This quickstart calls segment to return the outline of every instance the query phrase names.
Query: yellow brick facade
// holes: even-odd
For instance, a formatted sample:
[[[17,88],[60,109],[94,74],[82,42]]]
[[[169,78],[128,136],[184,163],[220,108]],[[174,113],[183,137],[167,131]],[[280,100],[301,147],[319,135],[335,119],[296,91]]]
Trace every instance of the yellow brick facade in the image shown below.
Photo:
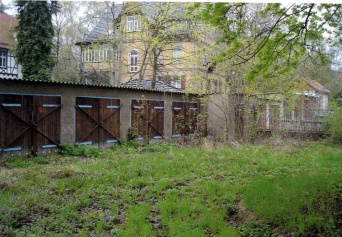
[[[131,3],[123,11],[120,24],[117,30],[119,34],[117,41],[118,53],[117,60],[97,60],[97,62],[87,62],[87,60],[83,60],[84,71],[96,73],[100,71],[107,75],[109,83],[113,85],[123,83],[136,78],[152,80],[153,76],[153,64],[156,68],[156,80],[161,80],[167,83],[182,89],[195,87],[198,88],[199,84],[203,83],[203,79],[204,73],[197,70],[203,67],[201,60],[197,59],[198,55],[199,47],[196,43],[187,36],[176,37],[167,42],[153,42],[154,38],[150,35],[154,32],[146,28],[146,17],[140,14],[135,3]],[[127,19],[132,20],[134,16],[140,16],[140,28],[135,30],[128,29]],[[153,47],[161,49],[162,54],[156,59],[158,63],[154,65]],[[135,61],[130,54],[137,53],[137,67],[134,66]],[[130,27],[138,26],[134,20]],[[99,48],[101,44],[96,43],[93,48]],[[83,59],[85,54],[86,50],[83,48]],[[132,68],[132,60],[134,61]]]

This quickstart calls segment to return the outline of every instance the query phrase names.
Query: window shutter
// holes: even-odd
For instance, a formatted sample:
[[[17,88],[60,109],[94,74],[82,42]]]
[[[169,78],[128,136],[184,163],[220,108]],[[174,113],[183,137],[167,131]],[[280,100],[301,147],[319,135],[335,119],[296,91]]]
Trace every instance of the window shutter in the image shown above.
[[[165,84],[166,84],[170,85],[171,83],[171,76],[167,75],[168,76],[164,76],[163,80]]]
[[[181,88],[182,90],[185,89],[186,85],[186,75],[182,75],[181,78]]]

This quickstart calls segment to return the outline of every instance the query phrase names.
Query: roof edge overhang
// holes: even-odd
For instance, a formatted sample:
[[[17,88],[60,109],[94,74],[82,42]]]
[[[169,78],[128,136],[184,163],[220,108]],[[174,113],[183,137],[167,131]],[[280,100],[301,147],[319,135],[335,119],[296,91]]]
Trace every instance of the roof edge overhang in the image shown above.
[[[182,92],[171,91],[161,90],[142,88],[137,88],[126,86],[122,86],[102,85],[97,85],[80,83],[70,82],[47,81],[37,80],[20,79],[14,78],[1,78],[0,76],[0,83],[2,82],[15,83],[21,83],[44,84],[48,84],[64,86],[64,85],[73,86],[83,87],[102,88],[114,89],[125,90],[140,91],[153,92],[167,94],[179,94],[188,95],[201,96],[200,94],[196,93],[191,93],[180,91]]]

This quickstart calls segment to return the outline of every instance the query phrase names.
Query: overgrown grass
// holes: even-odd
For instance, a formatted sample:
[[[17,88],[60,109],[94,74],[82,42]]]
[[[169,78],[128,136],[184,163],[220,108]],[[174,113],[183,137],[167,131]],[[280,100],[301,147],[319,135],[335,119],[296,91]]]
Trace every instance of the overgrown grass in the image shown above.
[[[341,228],[338,223],[341,218],[342,147],[311,143],[303,143],[299,146],[273,147],[257,145],[245,145],[240,148],[230,148],[226,146],[214,147],[209,144],[196,148],[180,148],[173,144],[150,144],[146,146],[135,144],[122,143],[112,149],[91,151],[91,155],[82,150],[81,156],[74,156],[72,149],[68,155],[25,159],[13,158],[4,162],[0,170],[0,236],[192,236],[318,236],[341,236]]]

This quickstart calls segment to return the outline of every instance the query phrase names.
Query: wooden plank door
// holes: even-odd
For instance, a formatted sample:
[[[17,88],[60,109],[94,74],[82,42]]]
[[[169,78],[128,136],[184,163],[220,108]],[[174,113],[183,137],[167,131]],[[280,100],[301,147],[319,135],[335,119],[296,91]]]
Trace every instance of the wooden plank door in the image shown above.
[[[164,137],[164,101],[150,101],[148,105],[149,107],[149,111],[148,130],[148,138],[151,139],[163,139]]]
[[[60,103],[61,99],[60,96],[43,96],[29,95],[7,94],[0,94],[0,150],[1,156],[24,155],[43,155],[57,150],[60,143]]]
[[[174,138],[181,137],[185,132],[185,117],[186,119],[184,104],[183,102],[172,102],[172,133],[171,137]]]
[[[198,103],[194,102],[173,102],[172,105],[172,137],[174,138],[179,137],[185,135],[194,136],[197,131],[197,125]]]
[[[164,101],[140,100],[132,100],[132,112],[131,123],[132,131],[136,139],[140,140],[147,139],[147,140],[154,139],[160,139],[164,138]]]
[[[30,103],[30,96],[19,95],[1,94],[0,97],[0,147],[2,156],[23,155],[30,155],[31,153],[32,137],[30,133],[31,112]]]
[[[61,96],[33,96],[32,99],[32,127],[32,151],[34,155],[43,155],[52,152],[56,151],[60,143],[61,125]]]
[[[119,142],[120,136],[120,99],[109,99],[99,98],[99,121],[98,127],[99,131],[99,135],[98,139],[99,143],[99,147],[107,147]]]
[[[193,102],[187,102],[189,103],[184,103],[186,115],[185,117],[186,119],[186,134],[190,136],[194,136],[198,129],[197,128],[197,120],[198,108],[198,104]]]
[[[103,98],[81,97],[76,97],[76,145],[93,145],[101,147],[111,146],[113,143],[117,143],[120,137],[120,100],[113,98]]]

